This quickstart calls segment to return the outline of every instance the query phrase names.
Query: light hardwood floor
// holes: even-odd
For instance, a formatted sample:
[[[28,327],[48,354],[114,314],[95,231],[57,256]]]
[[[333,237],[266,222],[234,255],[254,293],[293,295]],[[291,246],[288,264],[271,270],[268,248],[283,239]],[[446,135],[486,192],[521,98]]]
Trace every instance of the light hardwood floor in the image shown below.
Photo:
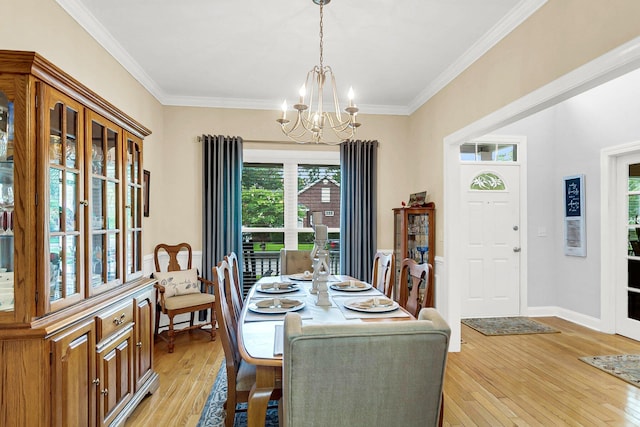
[[[557,318],[538,318],[537,320],[560,330],[560,334],[544,334],[496,337],[487,337],[463,325],[462,330],[462,352],[449,354],[445,383],[444,422],[446,426],[640,426],[640,389],[577,360],[582,356],[629,353],[640,354],[640,343],[620,336],[599,333]],[[219,341],[209,342],[205,333],[182,334],[177,340],[175,354],[166,354],[166,343],[157,343],[155,354],[156,369],[160,375],[160,389],[152,396],[146,398],[127,422],[127,426],[195,426],[221,363],[223,354]]]

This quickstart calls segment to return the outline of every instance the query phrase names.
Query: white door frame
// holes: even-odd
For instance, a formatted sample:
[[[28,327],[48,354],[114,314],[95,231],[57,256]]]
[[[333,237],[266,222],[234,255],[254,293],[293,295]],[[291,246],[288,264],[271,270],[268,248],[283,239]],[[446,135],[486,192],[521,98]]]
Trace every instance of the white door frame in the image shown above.
[[[517,144],[517,162],[474,162],[473,165],[485,166],[486,170],[499,171],[501,166],[518,166],[519,182],[518,194],[519,202],[518,210],[519,216],[517,226],[518,224],[519,241],[518,245],[521,249],[519,256],[519,286],[518,295],[519,301],[518,308],[520,316],[526,312],[527,304],[527,211],[527,136],[505,135],[493,135],[489,134],[466,142],[477,143],[492,143]],[[462,219],[460,201],[458,201],[459,208],[455,210],[456,223],[461,224]],[[468,190],[468,183],[459,183],[457,190],[459,195]],[[456,244],[462,244],[464,236],[459,236],[456,240]],[[464,256],[460,256],[456,262],[467,262]],[[460,172],[460,167],[464,162],[458,160],[457,169]],[[457,283],[463,283],[459,281],[465,279],[459,276]],[[461,254],[463,251],[457,251],[456,254]],[[455,147],[459,149],[459,145]],[[463,269],[459,269],[461,273]]]
[[[458,147],[460,143],[479,137],[545,109],[569,98],[640,67],[640,36],[630,41],[557,79],[506,106],[463,128],[445,137],[443,142],[444,188],[444,271],[442,287],[446,294],[446,303],[442,310],[451,327],[450,351],[460,351],[461,329],[460,323],[461,293],[457,268],[460,237],[457,230],[459,206],[459,152]],[[611,331],[615,326],[615,301],[609,295],[601,298],[601,318],[603,331]],[[604,284],[610,276],[605,279],[604,273],[611,270],[611,261],[606,255],[611,246],[605,246],[605,237],[602,235],[601,295],[605,294]],[[607,215],[602,211],[601,233],[605,233]],[[606,176],[603,169],[602,180]],[[604,204],[605,192],[602,196]]]
[[[640,141],[636,141],[602,149],[601,154],[601,243],[602,247],[601,252],[601,331],[609,333],[616,333],[616,295],[619,291],[616,287],[621,281],[618,262],[615,249],[627,242],[620,242],[619,236],[620,218],[620,211],[621,201],[618,197],[617,176],[618,157],[640,153]]]

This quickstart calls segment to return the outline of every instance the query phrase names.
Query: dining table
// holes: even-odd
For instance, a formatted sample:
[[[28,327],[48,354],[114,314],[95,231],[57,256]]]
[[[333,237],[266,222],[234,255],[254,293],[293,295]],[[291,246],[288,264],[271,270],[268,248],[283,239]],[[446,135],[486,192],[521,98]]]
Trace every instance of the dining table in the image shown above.
[[[394,301],[390,305],[383,293],[369,284],[346,275],[331,275],[327,281],[329,306],[316,305],[318,297],[311,293],[312,285],[311,278],[302,274],[261,277],[248,292],[238,324],[238,341],[239,351],[245,363],[250,363],[256,366],[256,381],[250,392],[247,413],[247,426],[252,427],[261,427],[265,425],[266,414],[272,391],[282,385],[283,322],[287,312],[295,311],[300,315],[304,324],[346,322],[395,321],[416,320],[413,316]],[[380,300],[385,303],[377,305]]]

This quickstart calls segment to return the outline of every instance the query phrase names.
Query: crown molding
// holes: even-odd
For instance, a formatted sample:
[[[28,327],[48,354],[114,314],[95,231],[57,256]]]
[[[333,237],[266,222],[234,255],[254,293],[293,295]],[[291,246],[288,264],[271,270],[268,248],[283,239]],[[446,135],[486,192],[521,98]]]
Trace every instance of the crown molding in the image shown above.
[[[246,109],[275,110],[279,102],[262,100],[206,97],[171,96],[166,94],[144,70],[112,36],[106,29],[79,0],[56,0],[57,3],[111,55],[147,90],[163,105]],[[399,115],[408,116],[414,112],[514,29],[547,2],[547,0],[521,0],[519,4],[441,74],[415,98],[407,106],[389,105],[360,105],[362,114]]]
[[[163,93],[159,86],[113,37],[110,33],[79,0],[57,0],[55,1],[85,30],[147,90],[162,104]]]
[[[441,90],[482,56],[547,2],[547,0],[521,0],[519,4],[515,7],[482,37],[475,42],[470,48],[435,79],[408,104],[407,108],[409,115],[413,113],[431,98]]]

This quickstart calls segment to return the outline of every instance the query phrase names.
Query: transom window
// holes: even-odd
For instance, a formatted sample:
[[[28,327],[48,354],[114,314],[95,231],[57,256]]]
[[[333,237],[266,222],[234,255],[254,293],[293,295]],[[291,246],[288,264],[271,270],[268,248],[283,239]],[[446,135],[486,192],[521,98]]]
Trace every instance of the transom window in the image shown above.
[[[517,144],[482,142],[473,142],[469,143],[465,143],[460,146],[460,161],[479,162],[491,161],[496,162],[517,162]]]

